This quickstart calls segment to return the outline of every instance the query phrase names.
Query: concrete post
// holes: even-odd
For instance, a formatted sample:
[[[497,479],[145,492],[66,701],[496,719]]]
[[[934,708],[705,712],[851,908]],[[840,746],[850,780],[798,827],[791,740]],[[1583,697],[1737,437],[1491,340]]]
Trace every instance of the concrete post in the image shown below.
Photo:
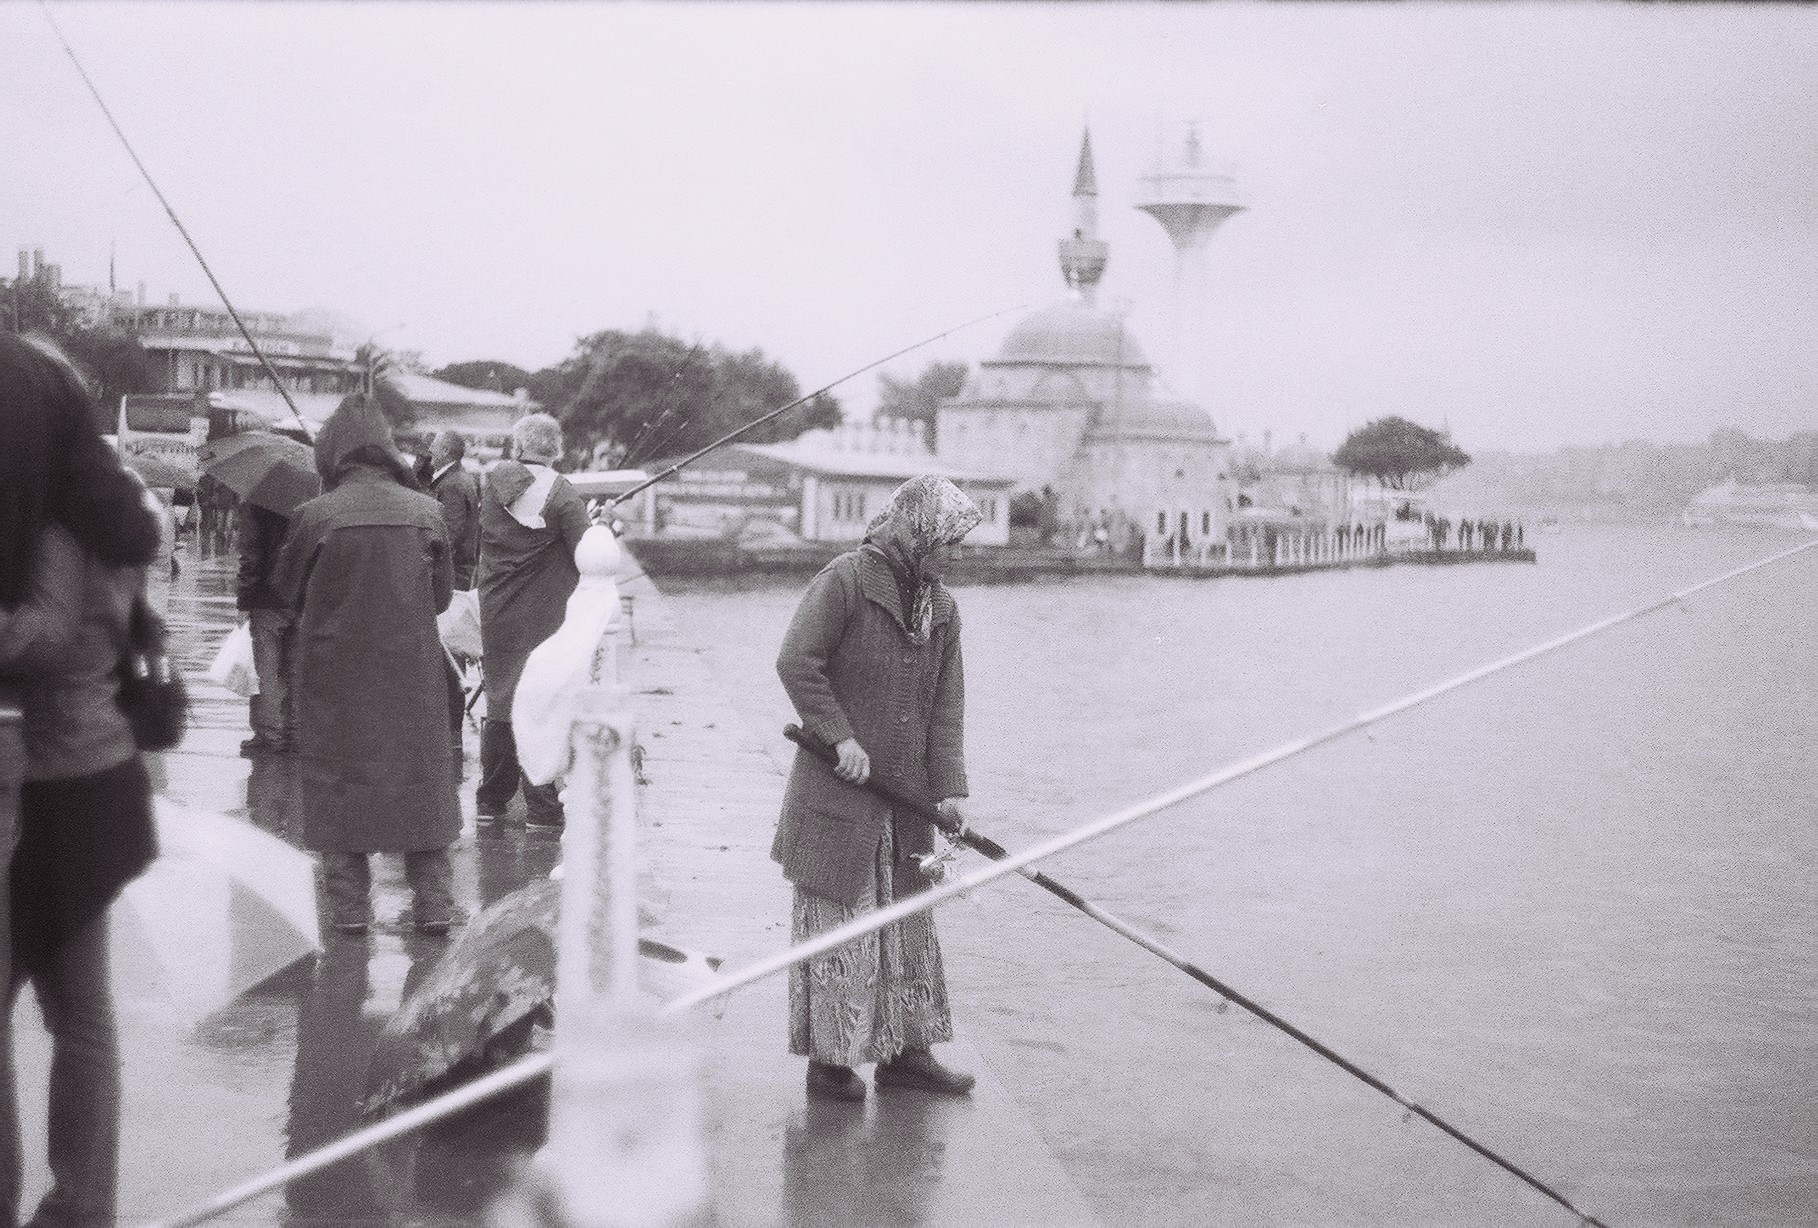
[[[575,554],[582,576],[561,629],[531,654],[513,704],[514,730],[542,730],[520,740],[521,761],[535,784],[565,773],[562,896],[558,930],[555,1052],[548,1143],[488,1216],[493,1228],[670,1228],[707,1222],[709,1198],[695,1059],[679,1024],[659,1022],[639,992],[636,783],[632,755],[634,727],[629,696],[616,682],[617,589],[610,578],[619,556],[608,529],[590,529]]]

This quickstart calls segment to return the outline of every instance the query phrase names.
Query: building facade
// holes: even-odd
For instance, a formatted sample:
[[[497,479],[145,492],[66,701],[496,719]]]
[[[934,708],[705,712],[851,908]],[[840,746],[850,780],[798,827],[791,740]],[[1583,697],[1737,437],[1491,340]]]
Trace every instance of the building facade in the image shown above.
[[[1202,407],[1166,389],[1123,317],[1096,306],[1096,288],[1108,259],[1108,246],[1098,239],[1095,173],[1089,135],[1084,140],[1074,183],[1074,231],[1059,244],[1061,271],[1070,296],[1023,318],[960,394],[938,407],[939,458],[957,468],[1010,474],[1018,491],[1042,492],[1054,503],[1059,535],[1068,544],[1098,543],[1122,550],[1162,540],[1200,551],[1222,542],[1234,499],[1228,474],[1228,445]]]
[[[1009,495],[1015,479],[953,468],[928,451],[918,424],[887,420],[879,424],[846,424],[838,428],[812,430],[793,440],[772,444],[735,444],[640,495],[635,516],[642,532],[677,537],[727,538],[763,544],[794,541],[856,544],[902,482],[925,473],[948,478],[974,499],[985,519],[966,539],[969,545],[1003,545],[1009,541]],[[648,467],[659,472],[666,465],[659,460]]]

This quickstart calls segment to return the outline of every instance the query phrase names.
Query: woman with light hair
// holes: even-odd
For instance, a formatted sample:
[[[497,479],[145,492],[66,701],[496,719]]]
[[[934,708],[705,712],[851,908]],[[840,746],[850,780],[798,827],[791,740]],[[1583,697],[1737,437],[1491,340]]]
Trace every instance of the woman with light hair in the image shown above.
[[[509,720],[516,684],[531,651],[561,626],[567,601],[579,579],[573,551],[590,523],[584,501],[572,485],[553,470],[564,449],[560,425],[549,414],[532,413],[517,420],[512,431],[513,458],[496,462],[487,472],[481,503],[478,582],[487,716],[481,731],[481,781],[475,796],[480,821],[501,820],[521,787],[526,799],[526,826],[559,829],[565,819],[554,785],[535,786],[522,776]]]

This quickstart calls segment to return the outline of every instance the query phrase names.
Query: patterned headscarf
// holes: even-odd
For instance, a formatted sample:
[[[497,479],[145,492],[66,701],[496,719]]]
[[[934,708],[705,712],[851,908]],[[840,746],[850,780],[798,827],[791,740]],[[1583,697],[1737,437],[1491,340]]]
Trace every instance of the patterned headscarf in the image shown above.
[[[927,643],[932,629],[934,584],[920,574],[920,561],[940,546],[957,542],[984,520],[982,514],[970,498],[945,478],[926,475],[909,479],[895,490],[889,508],[869,524],[864,546],[884,559],[896,578],[903,598],[906,627],[915,643]]]

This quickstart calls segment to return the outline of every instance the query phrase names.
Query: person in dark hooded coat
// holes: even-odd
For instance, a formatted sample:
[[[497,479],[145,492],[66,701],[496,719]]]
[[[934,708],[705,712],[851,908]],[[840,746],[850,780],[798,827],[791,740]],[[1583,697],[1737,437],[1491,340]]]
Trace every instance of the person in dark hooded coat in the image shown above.
[[[450,852],[460,830],[457,776],[447,731],[445,665],[434,619],[452,599],[451,557],[440,505],[419,491],[375,401],[358,395],[345,399],[315,441],[316,461],[326,492],[299,508],[274,570],[271,584],[298,612],[295,649],[295,707],[305,846],[321,854],[333,926],[342,932],[361,933],[371,924],[369,853],[402,853],[414,898],[414,920],[420,931],[446,932],[454,916]]]
[[[509,719],[517,681],[531,652],[562,625],[568,599],[580,579],[573,552],[590,523],[585,503],[571,484],[551,467],[563,452],[560,426],[551,416],[528,414],[513,425],[514,460],[500,460],[487,470],[480,515],[480,561],[478,579],[487,717],[481,731],[481,781],[475,794],[480,819],[500,819],[521,786],[526,797],[526,825],[559,829],[565,821],[555,785],[534,786],[522,776]]]

